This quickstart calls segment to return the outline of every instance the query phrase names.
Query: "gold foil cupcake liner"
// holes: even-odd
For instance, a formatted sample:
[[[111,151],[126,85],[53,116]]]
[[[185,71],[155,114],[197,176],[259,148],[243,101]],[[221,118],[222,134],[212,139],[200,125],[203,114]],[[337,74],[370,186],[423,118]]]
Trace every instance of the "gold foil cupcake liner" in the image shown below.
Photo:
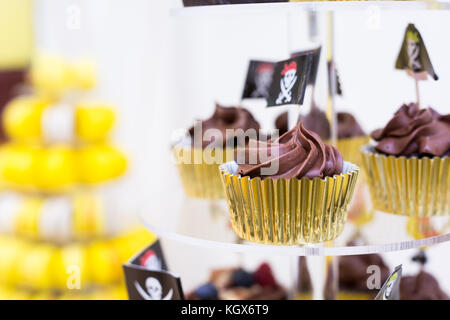
[[[423,158],[413,157],[408,158],[404,157],[387,156],[376,152],[373,146],[367,146],[362,148],[363,161],[363,165],[365,169],[374,208],[378,210],[390,213],[409,216],[426,217],[444,215],[450,214],[450,176],[449,172],[450,158],[446,157]]]
[[[222,184],[219,170],[219,166],[227,161],[227,159],[233,159],[234,153],[234,149],[230,148],[211,150],[196,149],[191,147],[181,146],[174,146],[173,151],[179,174],[185,191],[188,196],[196,198],[213,199],[223,199],[225,196]]]
[[[343,230],[347,215],[349,204],[353,194],[359,171],[357,166],[348,162],[344,162],[343,173],[332,177],[310,179],[306,178],[298,179],[267,179],[243,177],[237,174],[237,164],[233,161],[220,166],[222,180],[225,190],[233,230],[241,239],[266,244],[289,245],[295,245],[321,242],[335,239]]]

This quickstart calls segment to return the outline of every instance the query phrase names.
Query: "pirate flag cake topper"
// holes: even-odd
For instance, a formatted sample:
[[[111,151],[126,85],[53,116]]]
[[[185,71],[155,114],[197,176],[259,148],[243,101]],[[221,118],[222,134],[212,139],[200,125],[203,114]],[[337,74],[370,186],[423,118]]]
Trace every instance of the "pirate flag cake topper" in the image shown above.
[[[427,80],[427,74],[431,76],[434,80],[438,80],[438,77],[434,70],[423,40],[419,32],[413,24],[409,24],[406,29],[404,37],[400,51],[396,61],[395,68],[398,69],[406,70],[410,76],[417,80]]]
[[[272,77],[274,69],[275,63],[266,61],[251,60],[249,64],[247,75],[242,96],[242,99],[268,98],[268,95],[270,86],[272,81]]]
[[[307,85],[312,85],[314,86],[316,82],[319,64],[320,61],[321,47],[318,47],[318,48],[310,50],[295,52],[291,54],[291,57],[295,57],[303,55],[311,54],[312,55],[311,60],[311,64],[310,71],[307,83]]]
[[[297,56],[290,59],[279,62],[275,64],[274,71],[267,101],[267,106],[277,106],[291,104],[295,104],[302,105],[306,86],[308,81],[312,60],[312,56],[311,51],[302,55]]]
[[[167,267],[162,248],[158,240],[131,259],[129,263],[123,265],[127,289],[130,300],[179,300],[184,298],[180,277],[167,271]]]

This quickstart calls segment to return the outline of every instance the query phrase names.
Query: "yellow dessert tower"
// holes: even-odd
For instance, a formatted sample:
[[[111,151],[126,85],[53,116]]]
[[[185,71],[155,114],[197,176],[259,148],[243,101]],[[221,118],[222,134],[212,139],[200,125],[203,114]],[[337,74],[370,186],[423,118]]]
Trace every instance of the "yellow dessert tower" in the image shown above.
[[[58,55],[36,55],[32,53],[31,4],[29,0],[2,1],[0,3],[0,43],[9,43],[8,50],[0,50],[0,106],[3,110],[1,120],[4,136],[0,149],[0,299],[127,299],[126,291],[122,282],[122,264],[151,240],[150,233],[121,218],[134,213],[123,212],[118,216],[120,198],[111,200],[104,191],[106,185],[121,184],[117,180],[127,171],[127,159],[124,153],[109,141],[116,119],[115,107],[109,103],[87,98],[87,92],[95,87],[97,81],[95,64],[87,59],[68,60]],[[7,28],[3,28],[1,23],[7,23]]]

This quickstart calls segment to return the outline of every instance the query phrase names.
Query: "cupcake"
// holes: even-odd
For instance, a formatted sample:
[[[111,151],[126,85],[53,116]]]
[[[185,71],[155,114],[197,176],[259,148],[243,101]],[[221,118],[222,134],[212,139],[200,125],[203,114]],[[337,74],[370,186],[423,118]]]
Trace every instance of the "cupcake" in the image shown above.
[[[382,211],[403,215],[424,217],[450,214],[450,187],[449,161],[450,141],[450,114],[442,115],[431,108],[420,109],[417,104],[403,105],[385,127],[374,131],[371,135],[376,145],[369,145],[363,148],[363,162],[368,178],[371,195],[375,208]]]
[[[337,112],[337,147],[342,154],[345,160],[361,166],[361,156],[359,151],[361,147],[367,143],[369,139],[354,116],[350,113],[346,112]],[[303,122],[306,129],[311,130],[319,134],[322,139],[328,141],[331,139],[331,130],[330,125],[325,113],[318,108],[313,106],[310,111],[306,116],[299,118]]]
[[[203,121],[199,121],[192,127],[188,131],[188,136],[174,144],[173,149],[179,172],[184,188],[187,194],[192,197],[214,199],[224,198],[224,194],[218,169],[219,165],[225,162],[227,158],[232,159],[234,152],[234,146],[238,143],[244,143],[247,139],[246,134],[252,130],[256,138],[260,128],[259,124],[248,110],[236,107],[224,107],[217,104],[214,114],[208,119]],[[207,130],[214,134],[209,137]]]
[[[346,112],[337,112],[337,147],[344,159],[361,167],[362,163],[360,148],[367,143],[369,139],[354,116],[350,113]],[[359,227],[371,220],[373,216],[373,211],[367,200],[368,198],[365,185],[358,182],[355,192],[355,195],[351,204],[348,218]],[[326,143],[330,143],[331,133],[330,123],[325,113],[317,107],[313,105],[308,114],[299,117],[299,121],[302,121],[305,128],[318,134]],[[288,113],[286,112],[277,117],[275,123],[275,127],[279,130],[280,134],[288,127]],[[360,175],[359,181],[364,181],[364,175]]]
[[[390,273],[389,269],[384,262],[381,256],[377,254],[369,254],[365,255],[343,256],[339,258],[339,287],[338,300],[373,300],[378,293],[378,290],[374,289],[370,290],[367,286],[367,280],[370,275],[367,271],[369,266],[378,266],[380,269],[380,283],[383,284],[388,277]]]
[[[220,167],[233,229],[240,238],[260,243],[294,245],[320,242],[334,239],[342,232],[346,218],[349,204],[353,193],[359,170],[356,165],[343,161],[340,152],[334,147],[324,144],[318,135],[306,129],[301,123],[277,139],[269,141],[250,141],[247,147],[239,149],[236,154],[236,161],[228,162]]]
[[[186,296],[188,300],[287,300],[287,292],[282,286],[278,284],[268,263],[262,263],[255,272],[249,272],[241,268],[230,268],[213,270],[210,276],[209,282],[200,286]]]
[[[337,148],[339,149],[345,160],[360,165],[361,163],[360,148],[367,143],[369,139],[354,116],[350,113],[346,112],[337,112]],[[318,134],[323,140],[328,141],[331,139],[331,130],[329,121],[325,113],[315,106],[312,106],[308,114],[299,117],[299,121],[302,121],[305,128]],[[280,135],[284,134],[288,129],[288,113],[284,112],[277,117],[275,121],[275,128],[279,130]]]
[[[416,275],[412,276],[406,276],[402,277],[400,284],[400,300],[450,300],[449,296],[441,289],[439,284],[435,277],[429,273],[422,270]]]

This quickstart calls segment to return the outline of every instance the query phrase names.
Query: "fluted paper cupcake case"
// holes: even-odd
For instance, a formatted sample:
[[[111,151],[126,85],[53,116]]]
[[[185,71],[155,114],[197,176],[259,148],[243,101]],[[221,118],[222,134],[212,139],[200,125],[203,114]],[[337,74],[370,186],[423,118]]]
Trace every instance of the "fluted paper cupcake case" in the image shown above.
[[[368,181],[371,196],[375,209],[386,212],[401,215],[423,217],[446,215],[450,214],[450,176],[449,171],[450,159],[448,156],[442,157],[421,157],[423,158],[413,157],[407,158],[403,156],[397,157],[393,156],[389,156],[376,152],[373,146],[366,146],[361,149],[363,157],[363,163]]]
[[[284,245],[295,245],[321,242],[335,239],[343,230],[347,215],[349,204],[353,194],[359,171],[357,166],[348,162],[344,162],[343,173],[332,177],[308,179],[276,179],[268,178],[264,179],[241,176],[237,174],[237,164],[233,161],[220,166],[222,180],[225,190],[233,230],[242,239],[258,243]]]
[[[213,199],[223,199],[225,196],[219,171],[219,166],[227,161],[227,156],[232,159],[234,154],[234,149],[228,149],[226,148],[222,150],[222,156],[218,155],[219,159],[215,162],[216,150],[212,150],[211,155],[204,155],[204,150],[192,148],[193,147],[178,144],[172,148],[180,177],[185,191],[188,196],[196,198]],[[194,161],[196,157],[200,157],[194,162]]]

